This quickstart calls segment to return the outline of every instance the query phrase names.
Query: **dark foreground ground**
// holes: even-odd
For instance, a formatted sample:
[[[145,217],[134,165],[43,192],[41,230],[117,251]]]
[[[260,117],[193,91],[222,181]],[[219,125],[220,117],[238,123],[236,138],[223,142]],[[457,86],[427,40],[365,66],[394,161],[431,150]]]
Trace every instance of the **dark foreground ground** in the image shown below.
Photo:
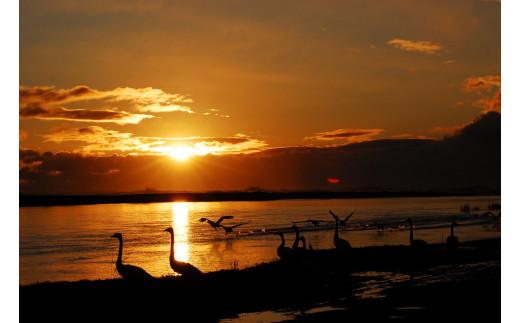
[[[153,285],[145,286],[120,279],[71,282],[43,283],[20,287],[20,321],[76,322],[81,321],[106,322],[110,321],[149,322],[156,321],[181,322],[214,322],[246,312],[273,311],[298,311],[290,320],[306,322],[435,322],[479,321],[499,322],[501,313],[500,266],[500,238],[462,243],[458,250],[450,250],[441,245],[433,245],[428,251],[416,251],[407,246],[392,246],[357,248],[343,254],[335,250],[317,250],[308,255],[305,261],[287,263],[280,261],[260,265],[243,270],[225,270],[204,274],[199,280],[185,277],[158,277]],[[336,309],[317,313],[305,313],[309,309],[315,308],[318,303]]]

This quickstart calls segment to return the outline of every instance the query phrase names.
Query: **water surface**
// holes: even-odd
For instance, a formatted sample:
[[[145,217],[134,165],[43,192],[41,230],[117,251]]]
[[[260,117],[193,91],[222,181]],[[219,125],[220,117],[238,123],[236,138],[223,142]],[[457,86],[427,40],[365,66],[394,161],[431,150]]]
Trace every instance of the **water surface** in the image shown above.
[[[461,241],[500,237],[500,227],[493,223],[491,216],[481,216],[492,202],[500,204],[500,196],[478,197],[397,198],[317,200],[289,200],[242,202],[173,202],[142,204],[115,204],[19,208],[19,262],[20,284],[48,281],[70,281],[112,278],[120,277],[114,269],[118,251],[118,241],[110,236],[117,232],[122,233],[124,241],[123,262],[140,266],[153,276],[158,277],[173,274],[168,261],[170,250],[170,235],[163,230],[172,225],[175,232],[175,250],[177,259],[190,262],[204,272],[235,268],[241,268],[277,259],[276,249],[280,242],[280,237],[271,233],[279,231],[285,232],[288,245],[294,241],[293,222],[315,219],[324,221],[317,227],[308,222],[297,223],[306,240],[316,249],[333,248],[334,223],[329,209],[341,218],[356,210],[348,223],[353,226],[339,232],[341,237],[348,240],[353,247],[408,244],[409,231],[391,230],[380,232],[372,225],[374,221],[387,223],[396,226],[406,224],[405,219],[412,216],[416,228],[415,237],[434,243],[441,243],[450,233],[449,225],[454,217],[459,224],[455,232]],[[231,225],[250,221],[234,230],[234,234],[226,235],[223,229],[216,230],[198,219],[205,217],[215,221],[226,214],[235,217],[221,223]],[[473,210],[468,214],[461,213],[460,207],[468,203]]]

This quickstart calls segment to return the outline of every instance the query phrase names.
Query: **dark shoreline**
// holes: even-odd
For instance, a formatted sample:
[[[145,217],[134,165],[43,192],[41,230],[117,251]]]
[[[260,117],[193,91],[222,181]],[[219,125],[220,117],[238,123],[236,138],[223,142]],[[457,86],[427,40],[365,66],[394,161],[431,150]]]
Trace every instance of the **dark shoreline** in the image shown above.
[[[429,250],[419,251],[407,246],[390,246],[355,248],[346,254],[334,249],[315,251],[307,258],[319,267],[319,271],[299,263],[271,262],[240,270],[223,270],[206,273],[200,278],[176,277],[169,276],[157,278],[154,286],[143,286],[120,279],[113,279],[89,281],[41,283],[20,286],[20,322],[49,319],[55,322],[70,322],[76,319],[101,321],[126,320],[130,322],[170,320],[177,322],[216,322],[220,319],[233,317],[241,313],[261,311],[301,311],[293,321],[316,322],[358,322],[362,320],[370,322],[394,322],[397,314],[401,316],[400,322],[421,322],[500,321],[500,308],[501,276],[500,272],[501,238],[463,242],[458,250],[447,249],[444,244],[433,244]],[[389,282],[387,288],[381,292],[383,298],[363,298],[356,294],[363,286],[376,289],[382,278],[363,276],[365,272],[387,273],[409,277],[403,281]],[[305,312],[319,304],[325,304],[338,310],[306,314]]]
[[[383,198],[406,197],[435,197],[458,196],[500,196],[500,192],[483,190],[479,191],[389,191],[360,192],[344,191],[311,191],[289,192],[268,192],[264,191],[248,192],[226,192],[220,191],[199,193],[193,192],[159,193],[112,194],[96,194],[45,195],[23,194],[19,194],[19,207],[47,206],[85,205],[100,204],[131,203],[149,203],[182,201],[187,202],[239,201],[262,201],[296,199],[337,199],[360,198]]]

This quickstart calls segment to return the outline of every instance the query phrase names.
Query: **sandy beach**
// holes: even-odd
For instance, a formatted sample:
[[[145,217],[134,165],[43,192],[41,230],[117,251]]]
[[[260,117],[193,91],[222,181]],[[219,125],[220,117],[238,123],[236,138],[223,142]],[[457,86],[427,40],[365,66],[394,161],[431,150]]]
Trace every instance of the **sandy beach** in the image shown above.
[[[500,280],[501,239],[487,239],[462,243],[458,249],[452,250],[441,244],[432,245],[427,251],[417,251],[408,246],[392,246],[355,248],[347,252],[335,250],[316,250],[307,254],[304,261],[289,262],[275,261],[240,270],[224,270],[206,273],[199,279],[169,276],[157,278],[153,284],[143,285],[120,279],[68,282],[39,283],[20,287],[20,321],[49,320],[60,322],[82,320],[106,321],[120,319],[131,321],[169,320],[179,322],[259,322],[291,321],[314,322],[366,321],[391,322],[430,322],[442,320],[446,322],[475,319],[498,321],[500,317]],[[256,313],[255,319],[248,313]]]

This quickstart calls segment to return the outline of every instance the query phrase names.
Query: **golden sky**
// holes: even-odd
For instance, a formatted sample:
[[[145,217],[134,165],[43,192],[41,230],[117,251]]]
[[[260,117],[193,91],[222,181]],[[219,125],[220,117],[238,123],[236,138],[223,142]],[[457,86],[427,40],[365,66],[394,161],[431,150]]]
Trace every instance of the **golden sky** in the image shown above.
[[[298,189],[370,186],[401,187],[432,187],[449,186],[426,176],[421,185],[412,182],[413,174],[403,175],[402,180],[363,181],[367,176],[354,180],[355,169],[367,164],[360,154],[348,171],[340,169],[345,157],[351,159],[355,147],[378,146],[377,156],[388,156],[381,152],[395,144],[438,144],[431,154],[445,144],[445,137],[477,132],[463,129],[494,119],[500,128],[501,98],[501,1],[462,0],[314,1],[110,1],[22,0],[19,4],[19,102],[20,191],[34,192],[51,183],[61,191],[120,191],[150,188],[165,190],[243,189],[253,186],[275,189]],[[159,164],[164,176],[143,179],[144,168],[157,169]],[[67,162],[89,169],[80,176],[66,167]],[[472,186],[471,171],[458,181]],[[340,158],[335,154],[346,146],[351,151]],[[418,148],[400,147],[416,157]],[[264,176],[284,168],[284,176]],[[319,164],[331,172],[318,173]],[[208,173],[226,174],[227,180]],[[490,178],[497,181],[495,168]],[[182,176],[182,183],[170,184]],[[309,171],[317,178],[307,179]],[[381,165],[372,165],[383,173]]]

